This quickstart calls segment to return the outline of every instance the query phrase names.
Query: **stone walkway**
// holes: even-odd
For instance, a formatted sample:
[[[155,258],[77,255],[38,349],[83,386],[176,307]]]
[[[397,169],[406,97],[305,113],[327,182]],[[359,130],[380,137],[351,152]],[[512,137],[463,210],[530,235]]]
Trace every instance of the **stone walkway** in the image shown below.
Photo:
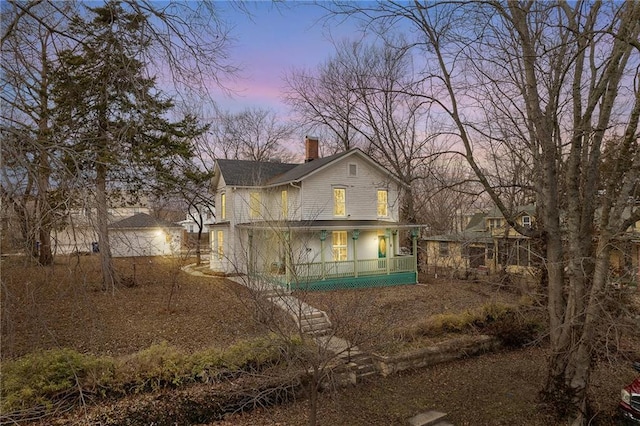
[[[293,318],[301,332],[314,338],[318,346],[333,354],[336,360],[336,372],[339,382],[356,384],[366,377],[379,374],[375,365],[371,356],[361,351],[357,347],[346,340],[333,334],[332,326],[327,314],[323,311],[313,307],[293,296],[281,287],[261,281],[249,280],[245,276],[225,277],[225,278],[247,287],[255,291],[288,314]],[[417,415],[407,420],[410,426],[454,426],[446,420],[446,414],[435,411],[428,411]],[[208,266],[195,267],[195,265],[188,265],[182,269],[191,275],[218,278],[202,271],[208,271]]]
[[[286,289],[263,281],[253,280],[248,280],[246,276],[229,276],[225,278],[252,289],[291,316],[301,332],[314,338],[318,345],[334,355],[338,361],[343,362],[351,373],[351,382],[356,382],[369,375],[378,374],[370,356],[362,352],[354,345],[333,333],[332,324],[326,312],[311,306],[288,293]],[[208,270],[208,266],[195,267],[195,265],[188,265],[182,269],[187,273],[197,276],[216,278],[216,276],[202,272]]]

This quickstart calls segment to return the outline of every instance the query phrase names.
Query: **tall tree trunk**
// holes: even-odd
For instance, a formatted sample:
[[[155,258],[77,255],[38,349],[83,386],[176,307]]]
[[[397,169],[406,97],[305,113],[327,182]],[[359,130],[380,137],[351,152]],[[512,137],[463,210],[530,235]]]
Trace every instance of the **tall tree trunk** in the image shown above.
[[[195,249],[196,255],[196,265],[199,266],[201,265],[201,238],[203,229],[203,225],[199,225],[196,243],[196,251]]]
[[[99,249],[99,253],[102,275],[102,290],[114,289],[118,281],[111,254],[108,230],[108,208],[106,186],[107,166],[98,159],[96,167],[96,196],[97,218],[97,225]]]
[[[51,244],[52,216],[51,206],[49,198],[51,170],[50,160],[48,150],[51,143],[49,140],[49,113],[48,80],[49,69],[46,48],[46,44],[42,50],[41,59],[42,63],[41,76],[41,82],[39,88],[39,110],[38,133],[38,145],[40,148],[37,179],[38,186],[37,199],[38,212],[36,218],[38,222],[38,235],[39,247],[38,260],[41,265],[49,265],[53,263],[52,249]]]

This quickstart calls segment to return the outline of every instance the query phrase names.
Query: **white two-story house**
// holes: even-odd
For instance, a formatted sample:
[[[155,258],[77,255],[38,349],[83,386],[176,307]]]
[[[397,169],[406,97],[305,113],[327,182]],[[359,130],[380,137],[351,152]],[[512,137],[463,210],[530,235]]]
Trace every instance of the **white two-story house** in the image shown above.
[[[417,282],[416,242],[418,228],[399,224],[399,199],[403,183],[358,148],[324,158],[318,158],[318,139],[306,138],[306,162],[294,164],[220,159],[216,163],[212,185],[218,220],[211,227],[211,268],[217,272],[252,274],[275,281],[289,288],[324,289],[412,284]],[[413,242],[412,250],[400,250],[400,243],[408,239],[409,234]]]

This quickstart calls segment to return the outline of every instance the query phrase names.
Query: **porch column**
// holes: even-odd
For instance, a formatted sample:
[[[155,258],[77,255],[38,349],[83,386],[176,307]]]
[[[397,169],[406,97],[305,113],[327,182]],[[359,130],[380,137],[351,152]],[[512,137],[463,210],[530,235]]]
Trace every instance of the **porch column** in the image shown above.
[[[352,237],[354,248],[353,253],[354,251],[354,277],[357,278],[358,276],[358,266],[357,245],[357,241],[359,237],[360,230],[359,229],[355,229],[352,233]]]
[[[321,251],[321,279],[324,280],[325,278],[325,241],[327,237],[327,232],[326,230],[322,230],[320,231]]]
[[[290,236],[290,232],[285,230],[284,235],[285,249],[285,280],[287,285],[287,289],[291,288],[290,287],[290,259],[291,255]]]
[[[416,275],[416,282],[418,282],[417,277],[418,279],[418,259],[417,244],[417,240],[419,233],[419,229],[414,227],[411,231],[412,245],[414,267],[414,271]]]
[[[248,234],[248,272],[252,275],[255,271],[253,260],[253,231],[249,229]]]
[[[385,243],[386,245],[385,254],[386,274],[389,275],[391,270],[390,266],[390,259],[389,254],[390,250],[391,236],[388,228],[385,231]]]

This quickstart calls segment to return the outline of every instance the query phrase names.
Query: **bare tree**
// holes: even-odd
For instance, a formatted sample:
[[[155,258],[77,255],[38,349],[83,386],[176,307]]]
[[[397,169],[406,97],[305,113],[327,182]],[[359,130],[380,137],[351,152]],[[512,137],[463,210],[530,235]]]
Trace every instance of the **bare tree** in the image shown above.
[[[304,71],[293,72],[288,78],[289,92],[287,96],[288,104],[310,124],[323,125],[332,130],[342,148],[347,149],[357,144],[392,171],[407,185],[403,203],[403,220],[409,223],[417,222],[412,185],[418,180],[424,178],[430,163],[438,157],[444,149],[432,150],[435,140],[434,122],[430,116],[429,104],[411,94],[422,91],[421,83],[414,78],[413,59],[410,50],[394,48],[405,42],[401,38],[389,40],[381,46],[367,44],[363,42],[345,42],[337,46],[337,54],[319,68],[315,74]]]
[[[217,113],[211,133],[213,138],[212,149],[214,158],[239,159],[258,161],[272,161],[287,162],[293,158],[293,154],[287,148],[285,144],[291,137],[294,129],[292,124],[280,120],[275,111],[262,108],[250,107],[238,113],[223,111]]]
[[[52,92],[52,78],[59,64],[60,52],[86,46],[87,38],[69,29],[69,22],[88,16],[86,5],[80,2],[37,1],[29,3],[11,1],[2,3],[2,54],[3,64],[2,85],[2,134],[11,135],[2,146],[4,159],[2,182],[2,195],[22,217],[22,226],[29,249],[40,256],[40,263],[49,264],[52,260],[50,235],[57,215],[54,208],[65,208],[73,205],[69,200],[87,197],[69,197],[70,192],[64,186],[83,185],[77,178],[81,173],[81,165],[85,159],[69,149],[68,142],[76,136],[63,127],[55,128],[50,119],[55,106]],[[227,28],[213,2],[170,2],[162,4],[146,1],[124,1],[119,4],[125,12],[144,18],[136,22],[140,27],[139,49],[135,50],[135,60],[145,64],[146,77],[152,79],[158,76],[168,92],[191,96],[195,93],[208,100],[211,80],[222,86],[225,77],[235,74],[237,69],[229,62],[226,50],[230,42]],[[106,223],[103,219],[101,225],[103,235]],[[105,238],[102,249],[109,250]],[[100,196],[103,206],[107,197]],[[77,189],[87,191],[86,185]],[[67,197],[67,201],[59,199],[63,195]],[[102,217],[107,216],[102,208]],[[239,3],[234,6],[243,9]]]
[[[54,131],[51,112],[52,104],[52,76],[58,65],[57,52],[68,46],[68,39],[61,35],[67,28],[68,17],[75,9],[73,4],[55,4],[47,2],[36,2],[26,5],[12,2],[2,4],[2,19],[6,29],[2,37],[2,65],[1,126],[3,135],[2,154],[4,159],[1,178],[3,200],[12,206],[20,218],[24,241],[28,252],[37,257],[40,264],[47,265],[52,263],[51,231],[56,219],[55,207],[63,201],[59,199],[63,182],[67,179],[62,162],[64,151]]]
[[[425,63],[423,75],[432,88],[415,96],[433,103],[448,118],[451,132],[463,147],[462,153],[494,203],[499,207],[511,226],[524,235],[542,239],[544,243],[551,353],[544,395],[558,410],[561,416],[570,418],[573,424],[587,424],[588,418],[587,395],[593,350],[597,348],[599,324],[606,313],[601,302],[611,289],[607,282],[610,249],[616,238],[640,218],[636,205],[628,203],[639,177],[638,124],[640,113],[639,67],[640,3],[631,1],[614,3],[592,3],[580,1],[572,3],[510,2],[488,2],[466,3],[447,2],[381,3],[366,5],[338,4],[335,9],[340,13],[353,14],[370,23],[377,22],[388,31],[399,21],[416,32],[411,44],[422,52]],[[536,229],[527,229],[514,222],[505,200],[478,154],[478,148],[489,144],[519,153],[527,167],[539,213]],[[615,162],[608,171],[616,179],[600,186],[603,144],[609,139],[620,140]],[[498,129],[514,128],[507,139]]]
[[[315,70],[294,70],[284,77],[288,89],[285,95],[285,100],[299,117],[300,121],[311,128],[316,133],[326,129],[336,138],[328,138],[331,154],[344,151],[362,144],[355,124],[358,96],[355,90],[357,86],[356,76],[348,71],[338,55],[322,64]],[[339,51],[350,48],[350,44],[344,43],[335,48]]]

